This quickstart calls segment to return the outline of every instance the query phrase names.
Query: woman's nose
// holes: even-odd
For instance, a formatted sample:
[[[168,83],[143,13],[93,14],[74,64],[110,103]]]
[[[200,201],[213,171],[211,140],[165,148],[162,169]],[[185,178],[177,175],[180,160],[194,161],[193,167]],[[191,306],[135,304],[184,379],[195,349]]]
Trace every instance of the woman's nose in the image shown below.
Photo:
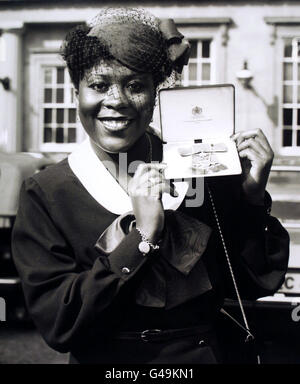
[[[103,105],[107,106],[105,107],[118,108],[127,107],[129,103],[126,95],[124,91],[121,87],[117,85],[112,85],[109,89],[104,100],[103,101]]]

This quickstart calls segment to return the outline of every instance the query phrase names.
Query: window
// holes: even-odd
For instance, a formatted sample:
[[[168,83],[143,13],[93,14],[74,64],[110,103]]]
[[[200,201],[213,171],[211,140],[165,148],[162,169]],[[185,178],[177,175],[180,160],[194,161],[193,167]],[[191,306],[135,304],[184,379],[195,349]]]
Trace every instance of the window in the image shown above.
[[[273,144],[276,151],[280,156],[300,156],[300,58],[300,28],[300,17],[294,16],[265,17],[265,21],[270,27],[270,43],[273,47],[273,59],[275,64],[273,69],[274,79],[275,102],[278,104],[278,124],[276,120],[274,122],[278,128],[274,132]]]
[[[213,67],[212,46],[213,44],[211,39],[195,40],[190,39],[191,50],[189,62],[188,66],[184,67],[182,79],[182,86],[195,85],[202,85],[211,84],[214,79]]]
[[[205,17],[203,18],[184,18],[174,19],[179,30],[191,44],[191,52],[188,66],[184,66],[182,76],[181,85],[186,86],[203,85],[221,83],[227,82],[226,75],[226,58],[228,35],[229,28],[232,23],[232,19],[225,17]]]
[[[40,83],[42,96],[41,109],[40,129],[43,133],[42,138],[42,143],[44,144],[48,143],[59,144],[76,143],[76,122],[77,118],[76,113],[76,108],[74,102],[74,89],[71,83],[67,69],[61,66],[43,66],[42,69],[43,76],[42,77],[43,81]]]
[[[282,102],[280,114],[281,114],[281,125],[282,131],[281,142],[281,146],[285,148],[295,149],[300,148],[300,40],[299,36],[294,38],[287,38],[283,39],[282,72]]]
[[[229,26],[232,24],[232,20],[226,17],[218,18],[179,18],[174,20],[179,30],[191,44],[191,53],[188,65],[183,67],[182,78],[177,80],[177,84],[181,86],[208,85],[207,84],[225,83],[227,81],[226,74],[226,57]],[[155,107],[152,125],[159,133],[161,129],[159,115],[159,108]]]
[[[30,116],[29,120],[30,138],[30,142],[27,150],[47,152],[72,152],[77,143],[83,140],[85,136],[84,131],[77,117],[77,113],[75,99],[75,92],[69,76],[68,70],[59,55],[54,53],[32,53],[30,60],[30,87],[29,91],[30,99]]]

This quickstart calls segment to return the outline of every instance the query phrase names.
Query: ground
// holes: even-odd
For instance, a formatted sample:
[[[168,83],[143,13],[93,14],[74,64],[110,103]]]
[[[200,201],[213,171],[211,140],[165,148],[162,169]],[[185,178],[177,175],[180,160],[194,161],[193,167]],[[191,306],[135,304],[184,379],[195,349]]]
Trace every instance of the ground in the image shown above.
[[[66,364],[68,361],[68,354],[61,354],[49,348],[33,326],[21,324],[12,326],[10,326],[6,323],[2,322],[0,325],[0,364]]]

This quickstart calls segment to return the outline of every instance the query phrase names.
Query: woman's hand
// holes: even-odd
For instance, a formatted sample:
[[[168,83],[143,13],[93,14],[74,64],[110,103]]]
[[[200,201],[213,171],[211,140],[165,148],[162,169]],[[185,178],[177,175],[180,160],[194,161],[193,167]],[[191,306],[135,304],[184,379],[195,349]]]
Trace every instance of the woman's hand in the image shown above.
[[[130,181],[128,187],[128,192],[131,199],[133,210],[136,220],[136,225],[146,236],[150,241],[155,243],[159,239],[164,227],[164,211],[161,200],[162,194],[164,192],[169,192],[170,188],[167,184],[162,173],[166,166],[163,164],[140,164],[137,169],[133,177]]]
[[[274,156],[272,149],[269,144],[267,139],[261,129],[251,130],[236,133],[231,137],[236,143],[241,161],[243,172],[243,184],[242,184],[244,192],[248,201],[253,204],[262,205],[264,201],[265,190]]]

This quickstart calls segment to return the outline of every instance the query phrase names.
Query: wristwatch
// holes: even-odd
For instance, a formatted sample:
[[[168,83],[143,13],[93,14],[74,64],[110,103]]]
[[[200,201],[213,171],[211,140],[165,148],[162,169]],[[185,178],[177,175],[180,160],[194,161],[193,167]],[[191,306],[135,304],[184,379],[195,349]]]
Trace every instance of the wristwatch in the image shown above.
[[[136,227],[136,229],[139,233],[142,239],[138,246],[139,251],[144,255],[148,255],[151,250],[155,250],[159,249],[159,245],[157,244],[153,244],[151,243],[143,232],[143,231]]]

